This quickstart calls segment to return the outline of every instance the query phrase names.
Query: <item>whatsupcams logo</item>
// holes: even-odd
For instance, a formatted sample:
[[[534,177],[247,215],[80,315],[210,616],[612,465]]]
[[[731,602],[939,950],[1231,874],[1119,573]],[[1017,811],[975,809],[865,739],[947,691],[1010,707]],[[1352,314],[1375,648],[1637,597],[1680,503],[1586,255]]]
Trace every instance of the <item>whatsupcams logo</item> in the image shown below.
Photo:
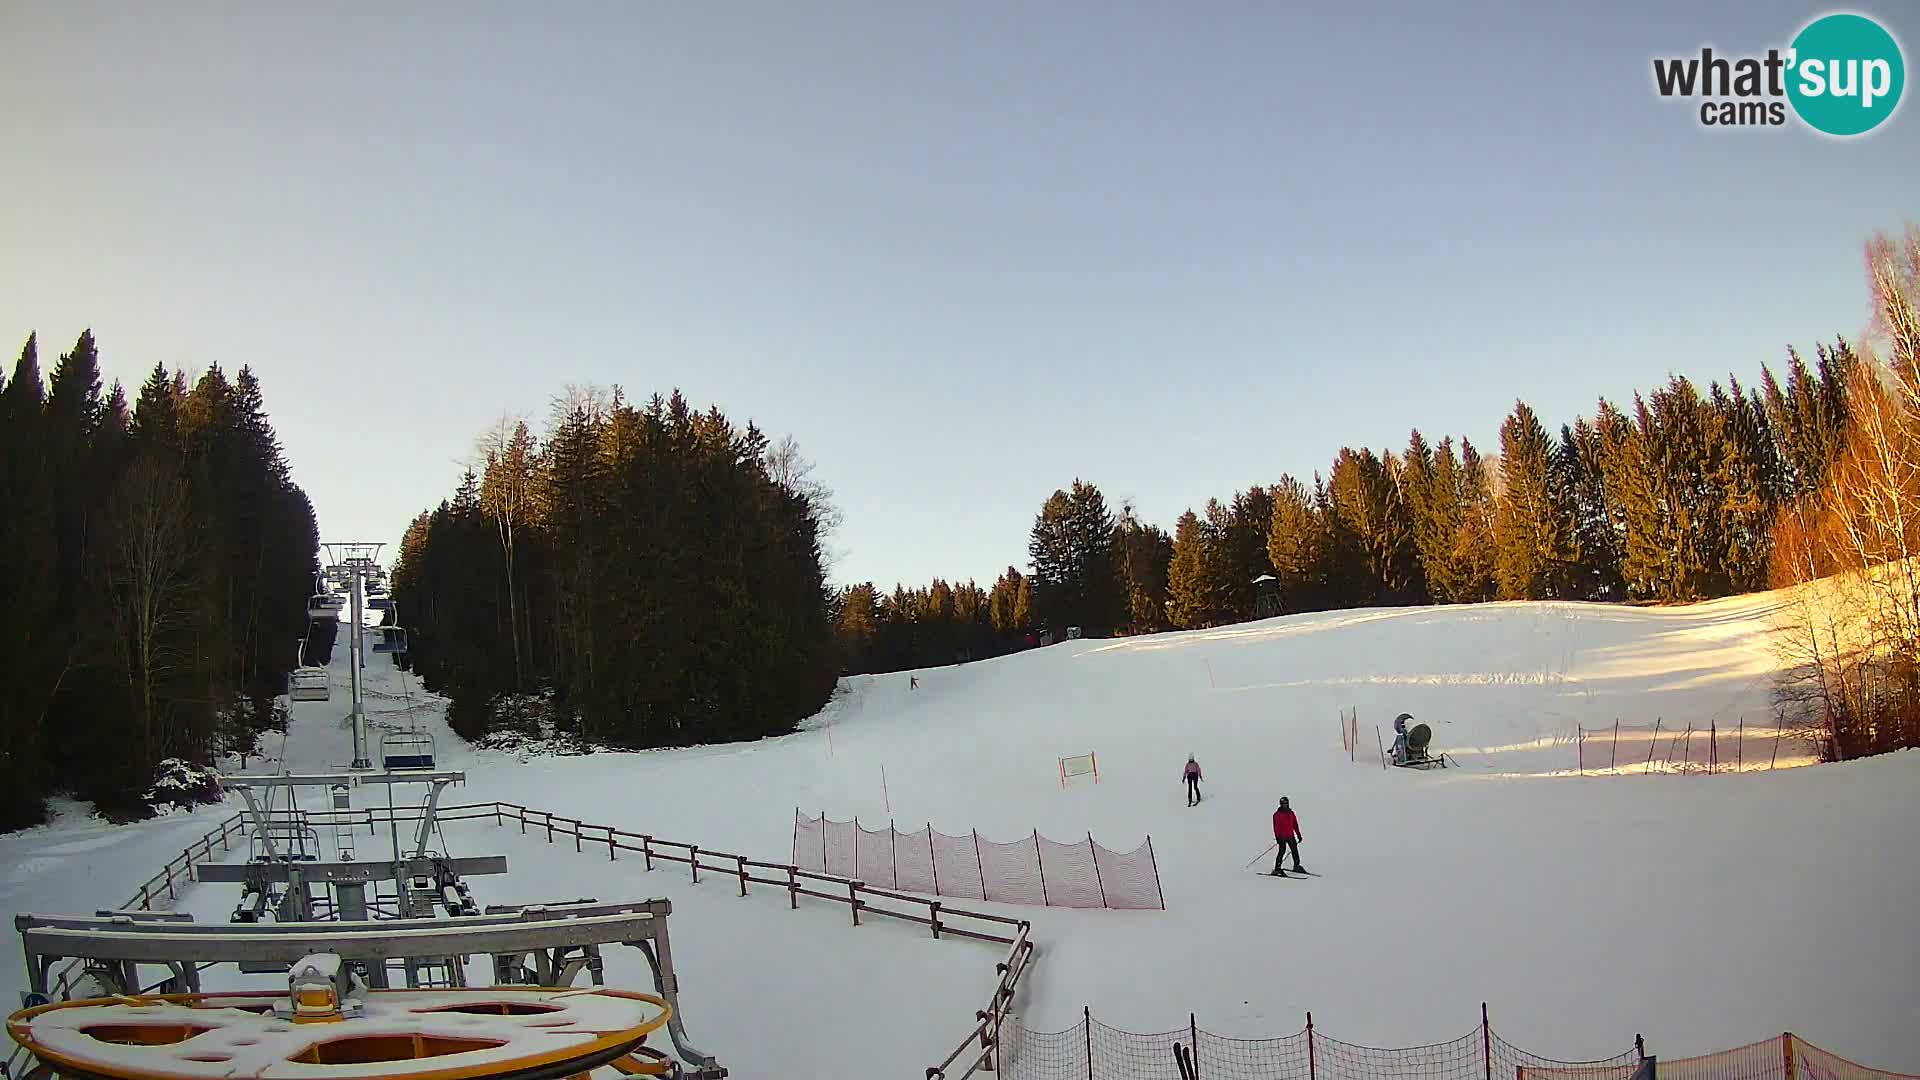
[[[1899,44],[1885,28],[1870,18],[1850,12],[1822,15],[1802,28],[1785,49],[1769,48],[1764,56],[1721,56],[1708,46],[1696,56],[1657,58],[1652,62],[1656,89],[1662,98],[1699,99],[1698,122],[1707,127],[1784,126],[1790,113],[1815,130],[1829,136],[1849,137],[1866,134],[1886,123],[1898,106],[1904,86],[1904,61]]]

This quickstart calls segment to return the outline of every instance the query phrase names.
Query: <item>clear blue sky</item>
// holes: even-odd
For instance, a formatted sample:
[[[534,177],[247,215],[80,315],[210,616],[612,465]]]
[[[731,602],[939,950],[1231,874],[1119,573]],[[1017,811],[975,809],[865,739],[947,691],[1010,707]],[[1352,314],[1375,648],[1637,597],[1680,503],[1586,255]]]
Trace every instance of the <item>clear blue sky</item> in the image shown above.
[[[1782,45],[1823,6],[1777,2],[1613,5],[893,2],[405,4],[406,15],[269,13],[257,5],[8,4],[1,11],[0,343],[9,355],[37,328],[46,366],[87,325],[99,334],[108,374],[135,385],[153,364],[253,366],[327,539],[397,539],[408,518],[450,493],[477,431],[505,410],[537,415],[566,382],[671,389],[798,439],[845,512],[834,575],[841,580],[989,577],[1024,558],[1030,519],[1045,495],[1080,475],[1167,527],[1189,504],[1325,465],[1341,445],[1402,446],[1411,427],[1488,442],[1517,395],[1555,424],[1677,372],[1724,377],[1866,325],[1862,242],[1920,215],[1920,121],[1914,101],[1868,139],[1829,142],[1801,128],[1712,131],[1652,91],[1651,57]],[[1920,12],[1906,4],[1853,8],[1882,19],[1920,66]]]

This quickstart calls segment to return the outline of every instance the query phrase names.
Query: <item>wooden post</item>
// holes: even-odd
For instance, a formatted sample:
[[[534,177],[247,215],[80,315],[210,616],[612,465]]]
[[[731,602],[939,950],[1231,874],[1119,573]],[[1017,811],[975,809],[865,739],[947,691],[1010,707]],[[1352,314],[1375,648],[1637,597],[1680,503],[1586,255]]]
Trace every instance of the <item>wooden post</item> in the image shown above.
[[[861,903],[858,896],[860,884],[857,880],[848,880],[850,905],[853,925],[857,927],[860,923],[859,911]]]
[[[1488,1016],[1487,1005],[1483,1001],[1483,1021],[1482,1025],[1483,1043],[1483,1060],[1486,1080],[1492,1080],[1490,1030],[1490,1022]]]
[[[1773,770],[1777,765],[1777,758],[1781,735],[1783,730],[1776,722],[1776,738],[1769,767],[1769,771]]]
[[[1656,725],[1650,745],[1648,757],[1645,766],[1645,771],[1650,772],[1652,759],[1657,748],[1657,741],[1661,722],[1661,718],[1656,718]]]
[[[934,895],[940,895],[937,871],[937,862],[935,858],[935,851],[933,841],[933,831],[929,821],[927,828],[929,836],[929,861],[933,879]]]
[[[1743,761],[1744,727],[1744,716],[1739,721],[1736,743],[1736,772],[1742,771]]]
[[[899,888],[897,868],[897,842],[898,832],[891,818],[889,822],[890,852],[890,863],[892,879],[891,888]]]
[[[820,813],[822,857],[821,873],[830,873],[827,857],[827,821],[824,809]]]
[[[696,844],[688,846],[689,854],[689,863],[692,873],[692,881],[697,884],[699,880],[698,875],[699,868],[698,858],[699,850]]]
[[[1786,1032],[1781,1036],[1784,1068],[1784,1080],[1795,1080],[1795,1063],[1793,1041],[1793,1037],[1790,1032]]]
[[[1036,851],[1036,863],[1039,873],[1043,894],[1043,906],[1048,906],[1048,902],[1043,860],[1040,853],[1039,836],[1036,828],[1033,833]]]
[[[552,844],[553,830],[553,815],[549,812],[545,812],[546,826],[546,838],[548,843]]]
[[[1710,721],[1709,769],[1710,774],[1714,772],[1717,765],[1717,721]]]
[[[988,900],[984,878],[984,867],[980,855],[977,828],[973,832],[974,845],[976,849],[976,866],[980,879],[982,896],[982,900]]]
[[[1198,1069],[1197,1038],[1197,1019],[1194,1013],[1190,1012],[1189,1051],[1190,1063],[1193,1070],[1197,1075]]]
[[[1387,758],[1384,749],[1383,737],[1379,727],[1376,723],[1376,742],[1380,755],[1383,771],[1388,768]]]
[[[1307,1014],[1307,1023],[1306,1027],[1309,1063],[1309,1080],[1317,1080],[1317,1069],[1316,1052],[1314,1042],[1314,1025],[1310,1010]]]
[[[797,880],[797,869],[794,865],[787,866],[789,877],[790,909],[797,910],[798,885]]]
[[[1092,1045],[1090,1007],[1083,1005],[1083,1020],[1084,1042],[1087,1065],[1087,1074],[1088,1080],[1093,1080],[1094,1074],[1094,1061]]]
[[[650,872],[653,868],[651,846],[651,836],[642,834],[643,850],[643,855],[645,863],[645,869]]]
[[[496,821],[496,828],[502,825],[500,805],[497,800],[494,804],[494,814]]]
[[[1619,728],[1620,726],[1618,718],[1614,726],[1614,732],[1613,745],[1611,749],[1609,771],[1613,771],[1617,766],[1617,755]]]
[[[798,827],[801,817],[799,809],[796,805],[793,833],[793,839],[791,847],[790,859],[797,863],[798,855]]]
[[[746,858],[743,856],[737,856],[740,881],[740,896],[746,896],[748,892],[748,874],[746,864]]]
[[[1584,739],[1584,732],[1582,727],[1576,724],[1576,756],[1578,775],[1584,776],[1584,755],[1583,751]]]
[[[1096,883],[1099,888],[1103,909],[1107,906],[1103,883],[1098,866],[1097,849],[1089,830],[1088,840],[1090,852],[1096,875]]]
[[[1153,869],[1160,910],[1165,910],[1164,895],[1157,869],[1157,860],[1154,855],[1150,834],[1146,839],[1150,859],[1150,863]]]
[[[576,842],[576,852],[579,853],[582,849],[582,842],[581,837],[582,823],[579,819],[574,819],[574,835]]]
[[[614,827],[610,826],[606,826],[610,861],[616,861],[616,840]]]
[[[939,918],[939,914],[942,904],[937,901],[929,902],[930,924],[934,939],[939,940],[941,924]]]

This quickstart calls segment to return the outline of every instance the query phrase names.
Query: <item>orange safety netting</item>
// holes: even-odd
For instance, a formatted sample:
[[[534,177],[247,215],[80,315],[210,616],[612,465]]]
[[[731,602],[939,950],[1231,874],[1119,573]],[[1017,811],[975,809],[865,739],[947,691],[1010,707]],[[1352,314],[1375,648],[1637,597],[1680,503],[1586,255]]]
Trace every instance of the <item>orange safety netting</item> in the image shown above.
[[[1013,843],[987,840],[977,834],[951,835],[926,827],[907,833],[891,825],[884,829],[866,829],[856,821],[842,822],[796,813],[792,862],[797,868],[861,881],[871,886],[925,894],[1019,904],[1088,908],[1161,909],[1164,905],[1150,838],[1130,853],[1105,849],[1091,838],[1065,844],[1034,833]]]

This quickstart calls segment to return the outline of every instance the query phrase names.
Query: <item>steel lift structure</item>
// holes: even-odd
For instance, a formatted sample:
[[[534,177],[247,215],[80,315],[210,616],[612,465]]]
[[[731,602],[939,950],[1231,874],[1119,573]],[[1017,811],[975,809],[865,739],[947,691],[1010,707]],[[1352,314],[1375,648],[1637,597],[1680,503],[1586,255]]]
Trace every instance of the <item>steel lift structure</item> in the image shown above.
[[[467,879],[508,873],[504,855],[450,856],[438,818],[443,794],[466,779],[462,771],[437,769],[432,736],[416,731],[387,733],[375,767],[368,741],[363,682],[365,589],[378,576],[378,544],[343,544],[327,575],[347,587],[353,738],[351,767],[338,772],[222,776],[222,788],[244,804],[249,842],[245,862],[196,862],[196,883],[240,885],[241,897],[227,924],[201,924],[182,911],[97,911],[91,916],[16,914],[31,989],[6,1027],[26,1066],[8,1073],[18,1080],[402,1080],[428,1075],[473,1080],[584,1080],[598,1069],[620,1075],[722,1080],[728,1071],[686,1035],[667,924],[672,905],[665,898],[612,904],[591,899],[482,908]],[[645,993],[607,987],[603,949],[618,944],[644,956],[653,989]],[[202,972],[226,964],[244,975],[275,975],[269,989],[208,993]],[[355,842],[387,824],[388,850],[368,859]],[[386,807],[353,807],[353,793],[384,788]],[[487,960],[490,985],[472,985],[469,964]],[[398,805],[395,790],[425,788],[417,804]],[[672,1052],[646,1045],[654,1031],[665,1031]],[[78,986],[97,989],[95,996],[55,1001]],[[74,963],[84,966],[86,979],[56,977]],[[302,810],[299,792],[324,792]]]

